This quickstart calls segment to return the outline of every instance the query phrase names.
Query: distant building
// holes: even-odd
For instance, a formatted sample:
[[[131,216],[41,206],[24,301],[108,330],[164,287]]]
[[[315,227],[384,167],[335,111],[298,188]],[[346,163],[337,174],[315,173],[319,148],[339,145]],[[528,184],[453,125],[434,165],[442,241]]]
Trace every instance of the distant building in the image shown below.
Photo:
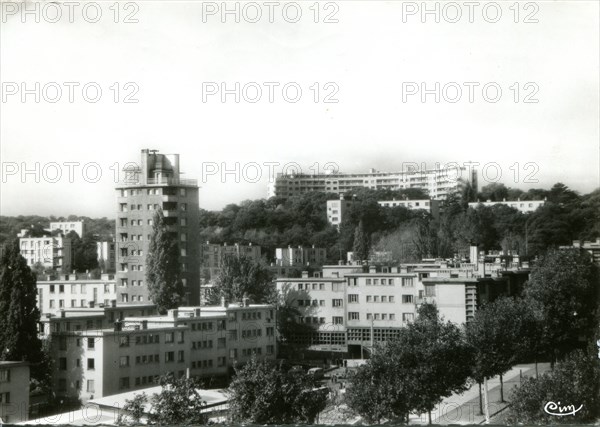
[[[100,266],[101,260],[104,264],[104,269],[103,273],[114,273],[116,270],[116,245],[114,241],[100,241],[96,242],[97,248],[97,259]]]
[[[182,279],[189,304],[198,304],[200,300],[200,265],[199,247],[196,237],[199,231],[199,212],[198,185],[196,180],[184,179],[180,171],[178,154],[160,154],[155,150],[144,149],[141,153],[141,162],[139,166],[124,168],[124,181],[116,188],[117,196],[116,245],[116,276],[119,302],[143,303],[149,300],[148,288],[145,282],[146,258],[153,229],[153,218],[156,211],[161,208],[169,229],[177,239],[179,250],[179,260]]]
[[[21,255],[26,259],[28,266],[33,267],[39,262],[45,268],[53,269],[57,271],[67,272],[71,270],[72,260],[72,247],[70,238],[58,236],[46,236],[44,237],[21,237],[19,242]]]
[[[386,200],[376,202],[382,207],[392,208],[400,206],[410,210],[424,210],[430,213],[435,218],[439,217],[439,200],[426,199],[418,200],[394,200]],[[339,200],[327,200],[327,218],[329,223],[338,227],[347,216],[349,210],[353,204],[354,200],[345,199],[343,195],[341,195]]]
[[[440,167],[436,169],[422,170],[409,170],[401,172],[382,172],[372,169],[366,173],[348,173],[300,174],[279,174],[269,185],[269,197],[279,196],[284,197],[294,196],[314,191],[342,194],[357,188],[384,189],[398,190],[416,188],[426,191],[432,199],[445,199],[448,195],[459,191],[463,182],[469,181],[477,190],[477,173],[475,169],[470,170],[470,177],[468,168],[446,165],[447,168]]]
[[[61,221],[59,222],[50,222],[50,231],[53,232],[59,229],[65,236],[71,231],[75,231],[81,239],[84,235],[85,231],[85,225],[84,221]]]
[[[212,244],[209,242],[200,245],[201,269],[201,277],[211,280],[219,274],[222,260],[225,255],[231,255],[239,257],[244,256],[249,258],[257,262],[261,259],[261,247],[250,243],[246,245],[236,243],[232,245],[222,244]]]
[[[532,212],[536,210],[541,206],[545,204],[546,200],[530,201],[521,201],[519,198],[515,201],[506,201],[505,199],[502,201],[494,201],[488,200],[485,202],[472,202],[468,204],[470,208],[476,208],[480,206],[484,206],[489,207],[499,205],[509,206],[518,210],[521,212],[526,213]]]
[[[214,307],[182,307],[170,311],[165,316],[145,315],[132,316],[122,312],[134,310],[140,304],[97,310],[64,310],[60,315],[42,319],[48,326],[54,370],[53,374],[54,390],[58,397],[78,399],[84,402],[101,397],[149,387],[157,384],[157,378],[169,372],[178,377],[186,376],[217,380],[226,378],[231,372],[235,364],[242,365],[254,356],[260,359],[276,359],[275,310],[272,305],[253,305],[246,302],[242,304]],[[107,316],[110,312],[113,321],[108,328]]]
[[[29,409],[30,377],[30,370],[28,362],[12,361],[0,361],[0,424],[14,424],[28,420]]]
[[[592,241],[584,241],[582,242],[578,240],[573,241],[573,245],[570,247],[579,248],[588,252],[592,257],[593,262],[600,265],[600,238],[597,238],[596,241],[590,242]]]
[[[300,246],[296,247],[289,246],[286,248],[276,248],[276,266],[289,267],[318,266],[325,265],[327,258],[326,249],[322,248],[317,248],[313,245],[312,247],[304,247]]]

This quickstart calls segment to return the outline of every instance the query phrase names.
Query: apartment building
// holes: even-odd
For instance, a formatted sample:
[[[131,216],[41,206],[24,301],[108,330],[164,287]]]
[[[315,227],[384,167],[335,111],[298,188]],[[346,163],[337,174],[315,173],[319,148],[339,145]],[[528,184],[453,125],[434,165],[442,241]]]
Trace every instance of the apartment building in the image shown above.
[[[211,244],[209,241],[200,246],[201,272],[201,277],[210,280],[217,276],[219,274],[223,257],[227,255],[240,257],[241,256],[247,257],[255,261],[260,261],[262,254],[261,247],[250,243],[246,245],[236,243],[232,245],[222,244]]]
[[[30,370],[28,362],[14,361],[0,361],[0,424],[14,424],[28,420],[29,410],[29,396]]]
[[[381,206],[386,208],[403,207],[412,210],[423,210],[430,213],[435,218],[439,217],[439,200],[428,199],[416,200],[394,200],[385,200],[376,202]],[[350,200],[341,195],[339,200],[327,200],[327,218],[329,223],[338,227],[338,229],[344,219],[347,218],[348,213],[354,203],[354,199]]]
[[[102,274],[99,279],[92,279],[90,274],[60,274],[57,279],[49,280],[38,280],[36,284],[38,293],[37,297],[38,307],[42,314],[53,313],[66,308],[108,307],[117,302],[117,287],[114,275],[108,274]]]
[[[528,213],[533,212],[546,203],[546,199],[534,201],[530,200],[526,201],[521,201],[519,197],[516,201],[508,201],[504,198],[503,201],[494,201],[488,200],[484,202],[472,202],[467,205],[471,208],[476,208],[480,206],[484,206],[489,207],[495,206],[502,205],[514,208],[518,210],[523,213]]]
[[[21,255],[26,259],[28,266],[32,267],[39,263],[45,268],[53,269],[59,272],[67,272],[71,270],[72,260],[72,247],[70,238],[59,236],[46,236],[44,237],[20,237],[19,242]]]
[[[85,225],[84,221],[59,221],[57,222],[50,222],[50,232],[55,232],[53,231],[59,230],[63,235],[67,235],[70,231],[75,231],[80,238],[84,236],[85,231]]]
[[[459,191],[463,182],[469,181],[477,190],[477,171],[455,165],[445,165],[435,169],[419,170],[413,169],[400,172],[382,172],[372,169],[366,173],[331,173],[308,175],[310,174],[279,174],[269,185],[268,196],[290,197],[314,191],[342,194],[357,188],[386,189],[396,190],[413,188],[417,188],[427,191],[431,199],[443,199],[452,193]]]
[[[289,246],[286,248],[276,248],[275,255],[277,266],[288,267],[317,266],[325,265],[327,258],[326,248],[316,248],[313,244],[312,247],[304,247],[300,246],[296,247]]]
[[[58,395],[67,398],[80,399],[84,402],[92,399],[145,388],[156,384],[157,377],[170,372],[179,377],[190,376],[209,380],[227,377],[235,364],[244,364],[253,356],[271,359],[276,358],[275,311],[273,306],[248,304],[214,307],[182,307],[170,311],[165,316],[147,315],[127,315],[140,304],[94,313],[88,313],[66,310],[63,315],[44,319],[49,325],[51,340],[51,352],[54,363],[53,381]],[[109,327],[107,323],[109,313],[113,314],[113,322]]]
[[[114,273],[116,270],[116,243],[112,240],[110,241],[100,241],[96,242],[97,250],[97,259],[100,266],[104,265],[102,273]]]
[[[134,167],[130,164],[124,169],[125,175],[123,183],[117,187],[116,252],[116,274],[118,298],[119,302],[145,303],[148,299],[148,289],[145,282],[146,258],[153,229],[153,217],[157,210],[162,209],[169,229],[177,239],[180,253],[179,259],[182,279],[186,292],[186,297],[189,303],[198,304],[200,300],[200,262],[199,247],[196,237],[198,233],[199,219],[198,185],[196,180],[184,179],[180,171],[178,154],[161,154],[154,150],[143,149],[141,153],[141,164]]]
[[[487,258],[481,257],[479,262],[454,265],[441,261],[391,266],[370,266],[368,272],[361,266],[325,266],[321,277],[310,277],[306,274],[299,279],[281,278],[275,280],[276,288],[285,301],[301,313],[297,321],[314,326],[315,333],[292,337],[292,342],[308,345],[310,350],[347,353],[351,357],[360,357],[377,342],[387,340],[397,335],[400,329],[415,319],[419,305],[425,302],[435,302],[442,318],[461,324],[471,320],[475,312],[480,305],[501,295],[514,295],[520,292],[530,272],[517,261],[509,265],[500,257]]]

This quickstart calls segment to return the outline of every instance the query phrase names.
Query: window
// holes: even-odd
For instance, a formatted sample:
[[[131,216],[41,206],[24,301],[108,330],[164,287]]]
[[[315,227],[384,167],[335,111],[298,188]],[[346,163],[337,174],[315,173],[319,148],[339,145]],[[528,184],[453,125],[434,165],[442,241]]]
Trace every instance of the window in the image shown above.
[[[342,307],[343,305],[343,300],[341,299],[333,299],[332,302],[332,306],[335,307]]]
[[[386,303],[387,301],[387,296],[381,296],[381,301],[382,303]]]
[[[121,356],[120,359],[120,366],[123,367],[129,366],[129,356]]]
[[[367,278],[366,281],[366,285],[371,285],[372,281],[370,278]]]
[[[405,322],[412,322],[414,319],[414,314],[412,313],[403,313],[402,316],[402,321]]]
[[[60,359],[59,357],[59,369],[65,371],[67,370],[67,360],[65,357],[61,357]]]
[[[224,338],[218,338],[217,341],[217,348],[225,348],[226,344],[226,339]]]
[[[413,278],[411,277],[407,278],[402,278],[402,286],[405,287],[413,287]]]
[[[169,332],[165,334],[165,343],[173,343],[174,341],[174,334],[173,332]]]
[[[390,278],[388,281],[388,285],[394,285],[394,278]]]
[[[95,392],[95,385],[94,380],[87,380],[86,385],[86,391],[91,393]]]
[[[119,346],[122,347],[128,347],[129,345],[129,336],[125,335],[126,336],[120,336],[119,341]]]
[[[382,320],[387,320],[387,313],[386,315],[385,313],[381,315]]]
[[[95,339],[93,338],[87,338],[87,348],[90,349],[94,349],[95,347]]]
[[[372,320],[373,317],[371,313],[367,313],[366,317],[368,321],[369,320]]]
[[[182,331],[178,331],[177,334],[177,342],[179,343],[183,343],[184,341],[184,332]]]
[[[325,306],[325,302],[324,300],[320,300],[319,303],[320,306]]]
[[[348,312],[348,320],[359,320],[359,313],[357,312]]]
[[[381,281],[381,285],[386,285],[387,281],[385,278],[382,278]]]
[[[343,324],[343,317],[339,316],[335,316],[333,317],[332,318],[332,323],[335,324]]]
[[[226,365],[226,357],[218,357],[217,362],[217,366],[222,367]]]
[[[68,350],[67,349],[67,340],[66,336],[59,336],[59,350],[64,351]]]
[[[391,313],[393,314],[389,314],[389,320],[395,320],[395,314]]]
[[[119,389],[128,389],[130,386],[130,378],[128,377],[123,377],[119,379]]]
[[[6,369],[2,369],[1,371],[0,369],[0,382],[10,382],[10,370]]]
[[[348,302],[351,303],[358,303],[358,294],[349,294],[348,297]]]
[[[373,285],[378,285],[379,283],[379,279],[373,279]]]
[[[95,368],[95,359],[93,358],[88,358],[87,361],[87,369],[90,370],[94,370]]]
[[[274,346],[272,345],[267,345],[266,349],[266,353],[267,355],[271,355],[274,354]]]
[[[377,295],[373,297],[375,303],[378,303],[379,301],[379,295],[378,297]]]
[[[303,290],[303,285],[304,284],[300,283],[298,285],[298,290]]]
[[[173,362],[175,356],[173,351],[169,352],[165,352],[165,362]]]
[[[389,301],[391,303],[395,302],[394,301],[394,296],[389,296],[388,302]]]
[[[403,295],[402,298],[402,303],[405,304],[413,303],[413,295]]]
[[[367,295],[366,298],[366,302],[368,303],[372,302],[372,297],[371,295]]]
[[[229,352],[229,358],[232,359],[237,358],[237,349],[230,349]]]
[[[427,284],[424,286],[425,290],[425,296],[428,297],[435,297],[435,285],[429,285]]]
[[[181,350],[179,352],[178,350],[178,355],[177,362],[184,362],[184,352],[185,351]]]

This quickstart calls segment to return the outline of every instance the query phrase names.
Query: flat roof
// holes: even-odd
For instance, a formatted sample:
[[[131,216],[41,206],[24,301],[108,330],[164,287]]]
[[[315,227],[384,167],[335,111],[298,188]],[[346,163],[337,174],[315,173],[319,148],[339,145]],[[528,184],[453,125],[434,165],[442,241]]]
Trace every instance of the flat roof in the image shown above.
[[[372,273],[350,273],[345,276],[348,277],[376,277],[374,276],[381,277],[416,277],[416,273],[383,273],[376,272]]]
[[[317,278],[313,277],[308,277],[310,278],[278,278],[274,280],[277,282],[303,282],[312,281],[316,282],[333,281],[337,281],[344,282],[345,280],[344,278],[332,277],[321,277]]]

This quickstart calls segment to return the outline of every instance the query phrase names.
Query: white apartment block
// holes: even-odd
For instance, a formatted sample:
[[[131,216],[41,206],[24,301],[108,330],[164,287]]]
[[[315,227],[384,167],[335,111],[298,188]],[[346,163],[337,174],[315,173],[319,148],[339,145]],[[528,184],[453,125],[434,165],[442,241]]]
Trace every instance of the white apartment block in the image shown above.
[[[70,274],[66,275],[60,275],[58,279],[52,280],[38,280],[36,285],[38,293],[37,297],[38,307],[42,315],[49,313],[54,314],[60,310],[71,308],[80,308],[109,307],[116,303],[117,299],[117,286],[113,275],[103,274],[100,279],[92,279],[88,277],[90,275],[76,274]]]
[[[28,362],[16,361],[0,361],[0,424],[14,424],[28,420],[29,413],[30,371]]]
[[[51,352],[54,363],[53,381],[57,396],[80,399],[84,402],[92,399],[145,388],[156,384],[157,377],[170,372],[178,377],[187,376],[209,379],[223,378],[231,374],[234,364],[243,365],[254,355],[259,358],[275,359],[276,355],[275,308],[269,305],[246,304],[223,307],[182,307],[169,311],[167,315],[161,316],[140,315],[128,316],[130,310],[140,310],[141,304],[105,309],[105,313],[82,315],[82,311],[65,310],[61,316],[46,318],[51,337]],[[110,324],[107,314],[111,314],[114,322]]]
[[[50,222],[50,231],[53,232],[59,230],[64,234],[62,235],[66,235],[71,231],[75,231],[80,238],[84,236],[85,230],[85,226],[84,221],[61,221],[59,222]]]
[[[315,265],[320,266],[325,264],[327,259],[326,249],[322,248],[317,248],[313,245],[312,247],[304,247],[300,246],[296,247],[289,246],[286,248],[276,248],[275,255],[277,266],[288,267],[299,267],[311,265]]]
[[[390,208],[399,207],[403,207],[410,210],[424,210],[437,217],[439,213],[439,200],[424,199],[420,200],[394,200],[377,201],[377,203],[382,207]],[[327,218],[329,223],[338,227],[347,216],[349,210],[355,201],[353,200],[344,199],[344,195],[341,195],[339,200],[327,200]]]
[[[402,172],[382,172],[372,169],[366,173],[331,173],[310,175],[306,174],[279,174],[269,185],[268,197],[280,196],[285,197],[294,196],[308,192],[315,191],[343,194],[356,188],[385,189],[397,190],[414,188],[418,188],[427,191],[431,199],[443,199],[449,194],[459,191],[462,182],[470,181],[477,189],[477,170],[464,167],[457,167],[453,165],[447,165],[436,169],[422,170],[409,170]]]
[[[533,212],[545,204],[546,200],[528,201],[522,201],[519,199],[515,201],[506,201],[505,199],[502,201],[494,201],[488,200],[485,202],[472,202],[467,205],[471,208],[476,208],[480,206],[484,206],[489,207],[493,206],[502,205],[514,208],[524,213],[528,213]]]
[[[19,240],[21,254],[26,260],[28,266],[32,267],[39,263],[45,267],[66,272],[70,271],[72,262],[72,250],[71,241],[69,238],[58,236],[55,237],[49,236],[43,237],[21,237]]]

